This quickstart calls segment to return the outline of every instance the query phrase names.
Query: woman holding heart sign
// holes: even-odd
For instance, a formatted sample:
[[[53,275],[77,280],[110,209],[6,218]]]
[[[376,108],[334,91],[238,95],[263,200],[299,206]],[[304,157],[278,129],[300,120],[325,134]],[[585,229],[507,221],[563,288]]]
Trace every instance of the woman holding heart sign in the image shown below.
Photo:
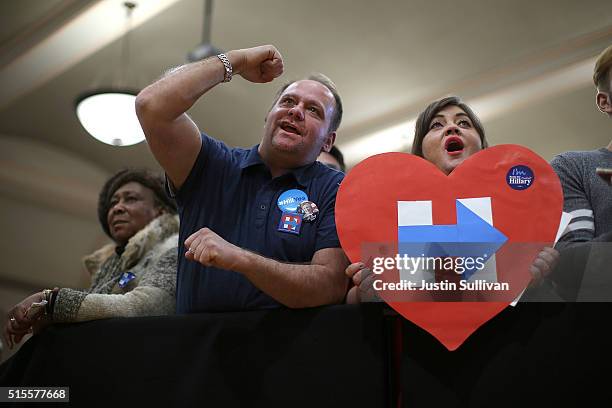
[[[444,174],[448,175],[468,157],[488,147],[484,129],[479,119],[469,106],[462,102],[460,98],[455,96],[450,96],[434,101],[419,114],[415,127],[415,135],[411,153],[427,160],[440,169]],[[350,289],[346,298],[346,303],[358,303],[364,301],[375,301],[378,297],[372,286],[375,277],[363,262],[350,264],[345,271],[348,277],[352,279],[355,286]],[[530,271],[535,281],[540,281],[542,277],[550,273],[558,259],[558,252],[551,248],[544,248],[533,262]]]

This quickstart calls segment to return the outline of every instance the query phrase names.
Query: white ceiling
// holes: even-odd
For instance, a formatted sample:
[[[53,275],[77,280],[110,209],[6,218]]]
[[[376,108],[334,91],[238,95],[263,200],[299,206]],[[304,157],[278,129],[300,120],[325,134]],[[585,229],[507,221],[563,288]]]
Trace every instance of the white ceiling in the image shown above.
[[[341,149],[369,133],[412,119],[430,100],[455,92],[479,107],[491,143],[522,143],[549,159],[560,151],[597,148],[611,141],[612,124],[595,109],[589,66],[593,57],[612,42],[612,10],[609,0],[424,1],[294,0],[225,0],[214,3],[212,44],[226,50],[268,43],[276,45],[286,59],[284,81],[318,71],[334,79],[344,99],[345,116],[336,141]],[[101,40],[95,24],[64,46],[54,45],[52,57],[45,47],[79,17],[105,2],[116,2],[116,21],[107,17],[101,22],[120,27],[125,20],[120,0],[24,0],[0,3],[0,88],[16,90],[1,97],[0,118],[0,226],[5,233],[0,253],[4,261],[0,269],[0,288],[17,294],[50,285],[79,286],[88,281],[79,268],[79,258],[104,242],[95,214],[96,194],[105,178],[123,166],[156,166],[144,143],[133,147],[113,148],[90,138],[78,123],[72,107],[78,95],[97,86],[111,84],[116,77],[120,48],[120,29]],[[131,36],[130,86],[141,87],[154,80],[168,68],[185,63],[186,54],[200,42],[203,2],[199,0],[166,1],[164,7],[142,0],[134,15],[138,23]],[[265,114],[280,81],[260,86],[238,78],[211,91],[190,112],[202,130],[235,146],[249,146],[259,142]],[[36,65],[15,71],[17,64],[35,56]],[[351,152],[350,161],[358,160],[365,152]],[[0,308],[8,306],[10,296],[4,296]],[[139,10],[149,10],[150,15],[138,16]]]

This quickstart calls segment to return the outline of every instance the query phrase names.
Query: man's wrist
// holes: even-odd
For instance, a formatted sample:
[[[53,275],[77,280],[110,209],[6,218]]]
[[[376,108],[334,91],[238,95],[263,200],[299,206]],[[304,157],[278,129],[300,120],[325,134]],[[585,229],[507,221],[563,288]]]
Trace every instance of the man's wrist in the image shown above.
[[[233,265],[229,269],[239,273],[243,274],[248,271],[249,267],[254,261],[252,257],[253,253],[240,247],[236,247],[237,249],[236,254],[233,258]]]
[[[233,74],[234,75],[240,74],[242,71],[244,64],[244,57],[240,50],[233,50],[226,53],[225,54],[229,61],[232,66]]]
[[[254,271],[261,269],[262,265],[262,260],[267,259],[261,255],[243,248],[238,247],[238,252],[234,259],[235,259],[234,265],[230,269],[241,274],[248,278],[248,275]]]

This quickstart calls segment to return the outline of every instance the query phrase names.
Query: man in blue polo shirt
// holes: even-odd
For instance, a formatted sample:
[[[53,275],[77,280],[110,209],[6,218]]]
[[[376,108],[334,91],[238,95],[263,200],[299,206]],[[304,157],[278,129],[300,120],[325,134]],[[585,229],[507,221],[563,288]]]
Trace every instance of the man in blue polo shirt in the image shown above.
[[[280,306],[308,307],[342,302],[347,286],[344,270],[349,263],[339,245],[334,219],[335,194],[344,175],[315,161],[321,151],[329,151],[333,145],[342,114],[342,103],[333,83],[323,76],[315,76],[292,83],[281,89],[266,118],[263,137],[260,144],[250,149],[232,148],[202,133],[185,112],[204,94],[219,83],[229,81],[233,75],[240,75],[248,81],[259,83],[269,82],[283,73],[283,62],[280,54],[272,45],[237,50],[178,68],[143,90],[137,97],[136,110],[151,151],[167,173],[170,189],[176,197],[181,218],[179,254],[177,292],[177,312],[245,310]]]

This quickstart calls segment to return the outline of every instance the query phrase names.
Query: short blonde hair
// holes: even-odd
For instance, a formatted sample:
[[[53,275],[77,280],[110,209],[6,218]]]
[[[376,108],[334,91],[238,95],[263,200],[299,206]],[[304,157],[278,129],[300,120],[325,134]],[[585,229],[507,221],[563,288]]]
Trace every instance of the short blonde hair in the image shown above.
[[[610,86],[610,70],[612,67],[612,45],[610,45],[600,54],[596,61],[594,70],[593,79],[594,83],[598,90],[603,91],[611,91]]]

